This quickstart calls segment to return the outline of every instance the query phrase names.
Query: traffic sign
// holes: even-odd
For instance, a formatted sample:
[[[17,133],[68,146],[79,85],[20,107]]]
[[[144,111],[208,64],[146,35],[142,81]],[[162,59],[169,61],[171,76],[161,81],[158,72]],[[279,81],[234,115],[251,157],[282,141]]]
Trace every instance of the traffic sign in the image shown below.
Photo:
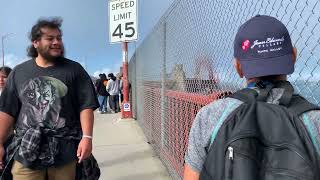
[[[137,18],[137,0],[110,0],[109,3],[109,38],[111,43],[122,42],[126,42],[133,41],[138,39]]]

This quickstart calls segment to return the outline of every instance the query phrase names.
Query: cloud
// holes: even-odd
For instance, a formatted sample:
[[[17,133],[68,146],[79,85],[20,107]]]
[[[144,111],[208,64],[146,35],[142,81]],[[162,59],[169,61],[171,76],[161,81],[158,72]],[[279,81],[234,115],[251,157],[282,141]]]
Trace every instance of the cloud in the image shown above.
[[[5,62],[4,63],[5,65],[10,67],[13,68],[17,65],[20,64],[25,61],[29,59],[28,57],[24,57],[22,58],[14,54],[7,54],[6,56],[5,54],[4,60]]]
[[[101,69],[95,71],[93,74],[94,77],[99,77],[99,74],[104,73],[107,75],[110,73],[113,73],[115,75],[120,72],[120,67],[123,65],[120,63],[118,64],[114,64],[114,66],[110,68],[111,67],[105,67]]]
[[[103,68],[103,69],[95,71],[93,74],[94,77],[99,77],[99,74],[105,73],[107,75],[109,73],[111,73],[111,69],[109,68]]]

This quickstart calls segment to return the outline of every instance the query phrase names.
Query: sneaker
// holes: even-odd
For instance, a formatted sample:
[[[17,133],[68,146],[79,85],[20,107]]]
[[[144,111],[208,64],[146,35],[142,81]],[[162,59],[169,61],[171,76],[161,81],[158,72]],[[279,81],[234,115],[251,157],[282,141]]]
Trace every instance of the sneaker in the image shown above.
[[[98,110],[98,113],[101,114],[102,114],[102,111]]]

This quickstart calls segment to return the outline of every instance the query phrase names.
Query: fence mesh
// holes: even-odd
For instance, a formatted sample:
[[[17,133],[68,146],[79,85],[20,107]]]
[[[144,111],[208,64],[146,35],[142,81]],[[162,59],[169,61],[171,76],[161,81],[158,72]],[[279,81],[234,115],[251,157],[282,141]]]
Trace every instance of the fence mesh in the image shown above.
[[[176,0],[147,37],[136,50],[129,63],[129,80],[132,85],[132,100],[134,115],[142,127],[149,141],[168,169],[174,179],[181,179],[183,172],[184,157],[187,144],[188,135],[193,119],[200,108],[216,99],[245,86],[244,80],[239,78],[232,65],[233,55],[233,42],[238,26],[256,14],[270,15],[276,17],[286,25],[290,33],[294,45],[298,51],[298,56],[294,74],[290,75],[289,79],[294,85],[297,92],[316,104],[320,104],[320,19],[320,2],[316,0],[205,0],[198,1],[190,0]]]

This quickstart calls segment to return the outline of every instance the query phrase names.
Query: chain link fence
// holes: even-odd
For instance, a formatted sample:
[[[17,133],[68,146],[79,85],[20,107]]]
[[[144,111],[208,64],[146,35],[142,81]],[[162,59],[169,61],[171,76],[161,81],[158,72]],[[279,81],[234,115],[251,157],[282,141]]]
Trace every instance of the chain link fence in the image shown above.
[[[136,50],[129,63],[129,80],[132,85],[131,99],[133,106],[133,113],[143,129],[151,145],[167,167],[173,179],[181,179],[183,174],[184,157],[187,144],[189,130],[196,114],[200,108],[211,102],[245,86],[245,81],[239,78],[233,66],[233,41],[238,27],[247,20],[257,14],[270,15],[276,17],[286,25],[290,33],[294,45],[298,51],[298,57],[294,73],[288,79],[294,84],[296,91],[311,101],[319,105],[320,101],[320,4],[319,0],[203,0],[199,1],[189,0],[176,0],[147,37]]]

